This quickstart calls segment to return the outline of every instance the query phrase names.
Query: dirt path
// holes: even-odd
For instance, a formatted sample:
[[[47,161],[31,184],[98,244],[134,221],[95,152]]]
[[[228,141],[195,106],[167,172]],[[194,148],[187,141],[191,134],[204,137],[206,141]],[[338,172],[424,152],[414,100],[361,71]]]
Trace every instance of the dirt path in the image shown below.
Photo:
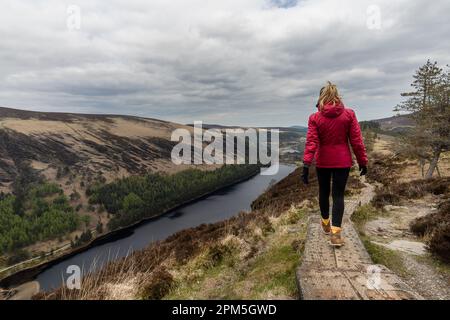
[[[369,238],[371,242],[394,251],[401,257],[404,268],[409,275],[404,280],[421,295],[427,299],[450,299],[450,277],[438,271],[431,261],[433,260],[430,256],[423,241],[412,234],[409,229],[410,222],[419,217],[431,214],[436,210],[434,205],[437,201],[431,195],[426,198],[409,202],[407,206],[385,206],[385,212],[384,216],[379,217],[366,223],[363,228],[365,233]]]
[[[355,199],[346,201],[343,234],[347,243],[341,248],[334,248],[329,245],[327,236],[322,233],[319,223],[319,217],[310,218],[303,260],[297,271],[298,288],[303,299],[308,300],[334,299],[339,300],[388,300],[411,299],[423,299],[420,295],[391,271],[382,265],[374,265],[349,217],[359,206],[370,202],[374,195],[374,187],[367,183],[361,194]]]
[[[401,255],[406,268],[409,271],[410,275],[405,281],[418,292],[427,299],[436,300],[450,300],[450,279],[439,273],[430,265],[427,263],[419,260],[415,257],[406,253],[402,253]]]
[[[392,148],[393,150],[392,145],[394,141],[394,138],[389,136],[380,134],[378,138],[378,139],[375,140],[373,147],[373,151],[381,154],[389,156],[389,155],[393,155]]]

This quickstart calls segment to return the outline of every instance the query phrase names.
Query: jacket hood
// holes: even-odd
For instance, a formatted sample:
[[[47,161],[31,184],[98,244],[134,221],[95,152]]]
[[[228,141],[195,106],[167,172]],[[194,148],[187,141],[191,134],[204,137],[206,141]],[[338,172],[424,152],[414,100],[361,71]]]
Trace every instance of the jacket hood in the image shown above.
[[[322,111],[320,111],[323,116],[330,118],[334,118],[340,116],[344,111],[345,106],[341,103],[335,105],[329,104],[328,104],[324,106]]]

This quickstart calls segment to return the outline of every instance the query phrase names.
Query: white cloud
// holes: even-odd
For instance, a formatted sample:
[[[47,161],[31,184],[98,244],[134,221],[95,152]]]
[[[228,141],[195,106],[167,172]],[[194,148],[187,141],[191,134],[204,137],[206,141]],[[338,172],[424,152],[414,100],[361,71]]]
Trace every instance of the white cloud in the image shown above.
[[[423,0],[409,1],[376,1],[381,11],[382,30],[368,30],[366,10],[372,1],[305,0],[301,1],[234,0],[220,1],[181,0],[175,1],[157,0],[111,1],[5,0],[0,11],[0,105],[37,110],[135,114],[185,122],[197,120],[253,125],[280,125],[303,124],[312,111],[320,88],[326,80],[332,80],[341,87],[346,103],[355,108],[362,119],[389,116],[393,107],[400,99],[399,93],[407,88],[414,70],[428,59],[437,59],[442,65],[449,62],[450,43],[446,39],[450,26],[446,14],[450,9],[450,2],[442,0],[431,3]],[[69,31],[66,26],[67,6],[76,3],[81,9],[81,31]]]

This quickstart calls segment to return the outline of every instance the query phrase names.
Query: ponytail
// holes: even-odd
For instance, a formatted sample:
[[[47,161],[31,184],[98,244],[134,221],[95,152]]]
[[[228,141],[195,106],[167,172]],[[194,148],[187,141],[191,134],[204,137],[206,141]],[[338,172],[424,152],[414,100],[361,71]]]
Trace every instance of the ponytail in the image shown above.
[[[326,86],[322,88],[320,92],[320,96],[317,105],[319,110],[322,111],[325,104],[331,104],[335,105],[341,103],[341,98],[338,91],[337,86],[329,81],[328,80]]]

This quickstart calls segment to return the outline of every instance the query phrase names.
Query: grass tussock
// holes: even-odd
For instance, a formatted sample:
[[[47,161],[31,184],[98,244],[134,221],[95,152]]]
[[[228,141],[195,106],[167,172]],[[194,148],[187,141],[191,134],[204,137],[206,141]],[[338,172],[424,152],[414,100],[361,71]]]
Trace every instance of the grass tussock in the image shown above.
[[[82,278],[80,289],[69,289],[64,286],[55,291],[47,293],[41,292],[34,296],[33,299],[38,300],[44,299],[49,300],[122,300],[131,299],[138,295],[138,288],[143,287],[147,282],[148,275],[152,272],[141,272],[143,266],[138,264],[140,262],[131,256],[129,256],[114,263],[109,263],[102,268],[97,272],[93,273],[89,273]],[[148,265],[147,270],[154,268],[154,266]]]
[[[164,296],[168,294],[174,285],[174,279],[172,275],[166,270],[167,269],[163,267],[154,271],[151,276],[151,277],[146,284],[145,282],[142,286],[141,292],[138,293],[140,297],[145,300],[161,300]]]
[[[411,231],[417,235],[425,238],[425,240],[430,251],[436,256],[446,263],[450,263],[450,199],[448,199],[439,204],[437,212],[417,219],[412,222],[410,226]]]
[[[379,183],[384,185],[388,185],[397,180],[402,165],[396,161],[391,156],[387,156],[380,154],[376,153],[372,153],[370,156],[369,170],[366,176],[368,181],[372,183]]]
[[[207,268],[213,268],[225,262],[230,266],[233,266],[234,262],[234,255],[236,252],[235,247],[229,243],[220,243],[212,245],[207,251],[204,267]]]
[[[445,177],[441,178],[437,178],[422,180],[424,179],[401,183],[396,183],[393,181],[387,185],[378,188],[375,196],[372,202],[375,207],[382,208],[386,205],[396,205],[400,204],[402,200],[415,199],[421,198],[428,194],[437,195],[443,195],[449,193],[450,177]]]
[[[390,156],[374,153],[370,155],[371,160],[369,165],[370,169],[367,175],[367,181],[378,184],[375,197],[371,203],[377,208],[382,208],[386,205],[398,205],[404,200],[421,198],[427,194],[440,195],[449,193],[450,177],[443,177],[428,179],[421,179],[402,183],[398,183],[402,170],[405,165],[405,161],[398,155],[394,156]]]
[[[351,221],[355,224],[360,233],[361,233],[363,228],[362,227],[368,222],[375,219],[380,216],[385,216],[388,214],[387,213],[377,209],[371,204],[368,204],[361,206],[353,213],[351,217]]]

